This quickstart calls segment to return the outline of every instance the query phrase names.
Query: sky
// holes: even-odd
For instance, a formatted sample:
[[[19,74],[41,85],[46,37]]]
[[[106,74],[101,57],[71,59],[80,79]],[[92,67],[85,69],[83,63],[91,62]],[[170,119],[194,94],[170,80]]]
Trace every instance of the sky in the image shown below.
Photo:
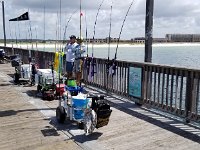
[[[6,35],[7,39],[13,38],[22,39],[52,39],[54,40],[65,39],[64,33],[66,25],[66,38],[73,34],[73,35],[80,36],[80,0],[4,0],[6,27]],[[196,34],[200,33],[200,0],[154,0],[153,33],[154,39],[159,37],[164,38],[166,34],[183,33]],[[104,0],[102,5],[97,16],[97,12],[102,0],[81,0],[82,7],[81,34],[83,38],[86,38],[86,28],[87,30],[87,38],[105,38],[109,36],[110,17],[111,15],[111,37],[118,38],[126,13],[132,1],[133,0]],[[121,35],[121,39],[126,39],[128,40],[137,37],[144,37],[145,33],[145,22],[146,0],[134,0],[133,4],[126,19]],[[8,20],[17,17],[27,11],[29,11],[30,21],[10,22]],[[0,38],[3,39],[2,15],[0,16]],[[96,15],[97,17],[96,27],[95,23]],[[112,7],[112,14],[111,11],[111,5]],[[0,11],[2,13],[2,7]]]

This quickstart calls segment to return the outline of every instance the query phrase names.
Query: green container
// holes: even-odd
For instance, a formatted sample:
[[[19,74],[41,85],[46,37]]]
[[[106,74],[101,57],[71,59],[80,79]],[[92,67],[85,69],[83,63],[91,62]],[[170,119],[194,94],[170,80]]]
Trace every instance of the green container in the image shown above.
[[[77,81],[73,79],[69,79],[68,81],[67,79],[67,86],[74,87],[78,86],[77,85],[76,82]]]

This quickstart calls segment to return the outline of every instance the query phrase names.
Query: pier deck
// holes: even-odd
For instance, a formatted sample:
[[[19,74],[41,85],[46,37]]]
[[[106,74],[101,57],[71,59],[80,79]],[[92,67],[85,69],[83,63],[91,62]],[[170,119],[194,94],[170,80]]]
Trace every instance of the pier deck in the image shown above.
[[[199,150],[200,144],[200,127],[193,124],[185,124],[177,118],[173,118],[173,116],[167,116],[149,108],[139,107],[130,101],[113,95],[109,95],[105,98],[110,102],[113,111],[111,115],[109,124],[106,126],[95,130],[93,134],[88,136],[85,136],[83,131],[78,129],[76,123],[67,121],[62,126],[56,122],[55,115],[55,110],[58,104],[58,100],[50,101],[44,101],[36,96],[36,86],[31,87],[20,85],[13,85],[11,76],[14,71],[10,64],[0,64],[0,150],[10,150],[23,149],[27,150],[38,149],[46,149],[51,150],[58,149],[93,149],[97,150],[112,149],[121,149],[154,150],[172,149],[181,150],[190,149],[195,150]],[[86,89],[92,93],[104,93],[103,91],[88,86]]]

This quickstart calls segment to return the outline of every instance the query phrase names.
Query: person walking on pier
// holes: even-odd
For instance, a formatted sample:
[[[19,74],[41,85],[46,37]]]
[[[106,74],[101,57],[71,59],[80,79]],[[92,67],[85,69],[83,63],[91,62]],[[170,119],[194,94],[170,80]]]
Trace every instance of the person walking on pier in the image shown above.
[[[74,63],[75,57],[75,48],[78,44],[76,42],[76,37],[75,35],[71,35],[70,38],[70,39],[69,43],[67,43],[65,48],[66,60],[66,71],[67,79],[68,79],[72,78],[73,72]]]

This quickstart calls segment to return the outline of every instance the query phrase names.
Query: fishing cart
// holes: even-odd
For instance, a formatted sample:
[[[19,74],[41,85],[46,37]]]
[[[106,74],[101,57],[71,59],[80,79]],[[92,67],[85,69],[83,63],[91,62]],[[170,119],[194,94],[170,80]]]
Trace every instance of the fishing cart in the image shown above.
[[[104,96],[103,95],[97,96],[91,96],[87,93],[84,91],[82,87],[76,85],[76,81],[74,80],[69,80],[68,79],[66,87],[65,85],[65,91],[63,95],[61,100],[60,98],[59,105],[56,110],[56,116],[57,120],[59,123],[63,123],[67,119],[72,121],[76,121],[80,129],[84,129],[86,135],[91,134],[95,128],[99,128],[104,126],[108,124],[109,120],[112,110],[110,109],[110,105],[104,100]]]
[[[10,56],[12,68],[13,66],[15,69],[15,71],[13,79],[15,84],[20,84],[29,83],[27,82],[31,81],[32,67],[32,65],[35,65],[33,64],[23,64],[23,63],[19,55],[17,53],[16,55]]]
[[[57,72],[51,69],[37,69],[37,74],[35,76],[35,81],[37,85],[37,92],[42,94],[42,99],[53,100],[55,98],[56,90],[56,85],[58,82],[58,76]]]

